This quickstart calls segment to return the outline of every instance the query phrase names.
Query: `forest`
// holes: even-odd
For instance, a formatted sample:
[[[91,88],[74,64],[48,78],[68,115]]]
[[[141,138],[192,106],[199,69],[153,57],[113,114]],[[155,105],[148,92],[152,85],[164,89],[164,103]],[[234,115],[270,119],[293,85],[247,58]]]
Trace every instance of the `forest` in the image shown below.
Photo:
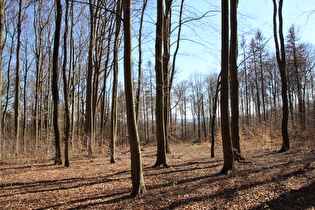
[[[271,0],[273,37],[266,37],[263,30],[258,29],[249,36],[240,33],[238,21],[246,16],[239,16],[238,8],[239,0],[221,0],[220,4],[207,1],[209,8],[206,12],[200,12],[186,0],[163,0],[159,1],[133,0],[0,0],[0,31],[1,58],[0,88],[1,92],[0,117],[0,208],[11,209],[155,209],[315,209],[314,195],[315,185],[315,49],[313,44],[301,41],[303,34],[299,33],[299,26],[293,24],[285,29],[283,11],[286,0]],[[211,28],[212,16],[218,16],[220,20],[218,31],[220,52],[216,52],[220,57],[220,72],[199,73],[192,69],[181,69],[182,45],[186,43],[203,45],[201,35],[191,37],[184,33],[197,27]],[[311,19],[314,15],[315,7],[303,15]],[[184,71],[190,71],[188,79],[181,79]]]

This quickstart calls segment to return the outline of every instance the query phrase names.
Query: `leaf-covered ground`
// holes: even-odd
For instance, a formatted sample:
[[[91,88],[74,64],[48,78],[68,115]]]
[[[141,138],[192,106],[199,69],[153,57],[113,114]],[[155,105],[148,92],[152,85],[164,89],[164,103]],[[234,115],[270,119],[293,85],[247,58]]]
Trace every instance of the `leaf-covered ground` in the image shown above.
[[[156,149],[152,146],[145,146],[142,150],[144,171],[147,193],[137,198],[130,198],[131,189],[129,152],[127,147],[119,148],[117,163],[109,164],[109,157],[89,159],[81,156],[71,157],[71,168],[52,165],[52,160],[17,159],[19,158],[6,159],[0,167],[0,209],[315,209],[315,149],[307,147],[298,147],[284,153],[277,153],[272,149],[265,149],[257,148],[244,150],[245,161],[237,163],[235,172],[225,175],[218,174],[222,167],[222,155],[221,149],[216,151],[218,157],[210,159],[209,148],[206,144],[177,144],[172,146],[172,153],[168,155],[168,160],[171,167],[167,168],[152,168],[155,162]]]

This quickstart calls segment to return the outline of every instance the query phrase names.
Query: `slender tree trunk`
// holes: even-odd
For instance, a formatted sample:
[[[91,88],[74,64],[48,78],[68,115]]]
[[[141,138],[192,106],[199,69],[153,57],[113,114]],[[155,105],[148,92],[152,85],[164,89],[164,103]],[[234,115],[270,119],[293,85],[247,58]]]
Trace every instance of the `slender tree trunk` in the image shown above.
[[[287,89],[286,68],[286,62],[285,47],[283,33],[283,23],[282,14],[283,0],[279,0],[279,7],[277,10],[277,4],[276,0],[273,0],[274,11],[273,16],[273,28],[275,45],[276,49],[276,53],[277,61],[280,73],[282,88],[281,87],[282,105],[282,114],[283,112],[282,121],[282,135],[283,141],[282,146],[279,152],[284,152],[290,149],[290,144],[288,132],[288,112],[289,114],[288,105]],[[279,27],[278,29],[277,22],[277,17],[278,16],[279,23]],[[280,40],[280,44],[279,46],[278,36]]]
[[[13,55],[14,45],[11,45],[10,48],[10,56],[8,60],[8,65],[7,78],[7,83],[6,94],[4,106],[2,112],[2,117],[1,121],[2,127],[1,126],[2,132],[3,137],[5,133],[5,132],[4,128],[6,116],[7,111],[9,102],[10,88],[11,83],[10,80],[10,69]],[[14,36],[12,36],[12,43],[14,39]]]
[[[221,39],[222,43],[221,58],[221,93],[220,97],[221,105],[221,130],[223,146],[224,165],[220,173],[227,173],[234,168],[233,148],[230,135],[229,120],[229,75],[228,71],[229,65],[229,25],[229,0],[221,0],[222,12],[222,29],[221,31],[222,35]]]
[[[70,130],[72,131],[71,136],[72,153],[73,151],[74,153],[76,143],[75,144],[74,138],[75,140],[75,130],[76,130],[74,117],[75,113],[75,96],[76,98],[75,91],[75,65],[75,55],[74,38],[73,33],[74,35],[74,3],[75,2],[71,1],[70,12],[71,21],[69,22],[71,23],[70,30],[70,49],[69,70],[70,68],[69,74],[72,76],[69,76],[70,83],[69,85],[71,92],[70,94],[71,98],[71,118],[70,123],[71,121]],[[80,142],[77,140],[76,140],[76,142]],[[76,111],[79,112],[79,110]],[[77,121],[79,120],[78,118]]]
[[[211,157],[214,158],[215,156],[215,122],[217,117],[216,112],[217,111],[218,95],[220,90],[221,80],[221,73],[218,77],[217,81],[215,94],[213,102],[212,114],[211,125]]]
[[[186,0],[181,0],[180,10],[179,17],[179,21],[177,37],[176,45],[175,50],[173,57],[172,67],[171,72],[170,81],[170,85],[172,86],[175,73],[176,61],[176,60],[180,45],[180,41],[183,21],[182,19],[184,6],[184,1]]]
[[[18,23],[17,24],[17,39],[16,58],[16,68],[15,77],[16,75],[15,82],[15,97],[14,101],[15,123],[15,155],[18,155],[19,153],[20,130],[20,59],[21,37],[21,33],[22,13],[22,6],[23,2],[24,1],[20,0],[19,3]]]
[[[169,144],[169,139],[170,133],[169,129],[170,125],[170,119],[171,111],[170,106],[171,94],[170,73],[170,46],[171,24],[171,17],[172,1],[174,0],[165,0],[165,13],[163,8],[164,17],[163,22],[164,20],[163,27],[163,47],[164,51],[163,56],[163,62],[164,84],[164,118],[165,134],[166,152],[169,153],[171,152]]]
[[[2,67],[2,63],[3,45],[4,45],[3,41],[4,23],[4,6],[5,8],[4,0],[0,0],[0,92],[2,93],[2,71],[3,71]],[[2,124],[2,120],[0,120],[0,160],[1,162],[3,158],[2,154],[3,136]],[[0,116],[2,116],[2,103],[0,103]],[[2,94],[0,95],[2,96]]]
[[[58,82],[59,78],[58,59],[59,54],[60,38],[61,21],[62,17],[62,9],[61,0],[56,0],[56,17],[55,22],[56,26],[55,27],[54,41],[53,58],[53,62],[52,83],[52,91],[54,108],[53,113],[53,122],[55,137],[55,160],[54,164],[62,164],[61,156],[60,141],[59,119],[59,86]]]
[[[262,52],[262,46],[259,45],[260,51],[259,55],[260,71],[261,88],[262,105],[263,116],[263,120],[265,123],[266,119],[266,105],[265,94],[265,90],[266,90],[264,82],[265,78],[264,77],[263,64],[262,55],[263,57],[261,50]]]
[[[156,74],[156,125],[157,147],[157,159],[155,165],[156,167],[161,166],[167,166],[166,157],[166,148],[165,119],[165,115],[164,111],[165,107],[164,105],[165,101],[164,95],[165,97],[164,90],[165,92],[164,85],[165,85],[164,78],[163,58],[162,53],[163,36],[164,14],[164,8],[162,0],[157,2],[157,13],[156,36],[155,52],[156,62],[155,66]]]
[[[69,159],[69,148],[70,132],[70,128],[71,124],[70,119],[69,100],[69,87],[68,82],[66,69],[67,61],[67,47],[68,27],[68,22],[69,4],[69,0],[66,0],[65,22],[64,42],[64,58],[62,71],[63,73],[64,93],[64,99],[65,105],[64,109],[65,113],[65,132],[64,141],[65,145],[64,149],[65,161],[65,166],[68,167],[70,166]]]
[[[133,85],[132,64],[132,36],[131,13],[131,0],[123,0],[124,22],[124,75],[125,89],[126,103],[127,119],[129,138],[130,142],[131,162],[132,189],[131,196],[137,196],[146,192],[142,169],[142,160],[140,146],[140,141],[138,133],[138,128],[136,120],[135,108],[134,99]]]
[[[86,131],[87,143],[88,155],[91,159],[93,155],[93,145],[92,145],[94,141],[94,131],[93,110],[93,80],[93,63],[94,59],[95,43],[95,29],[94,2],[95,1],[91,0],[88,2],[90,3],[89,7],[90,11],[90,37],[88,62],[87,77],[87,84],[86,105]]]
[[[254,66],[255,76],[255,81],[256,97],[256,114],[258,117],[258,122],[261,123],[261,105],[260,94],[258,80],[259,80],[258,77],[258,73],[256,59],[256,50],[254,49],[252,50],[255,50],[253,57]]]
[[[118,116],[117,111],[118,97],[117,99],[118,85],[118,66],[119,58],[118,60],[119,41],[121,24],[122,4],[122,0],[118,0],[117,2],[116,11],[117,16],[116,19],[116,30],[115,34],[114,53],[114,62],[113,81],[112,102],[111,123],[111,140],[110,149],[111,157],[110,162],[115,164],[116,160],[116,155],[115,151],[116,149],[117,129],[117,125],[118,121],[117,116]]]
[[[204,137],[204,139],[207,139],[208,135],[207,128],[206,123],[207,125],[206,114],[204,106],[204,97],[202,93],[201,105],[201,109],[203,121],[202,122]]]
[[[27,108],[28,104],[27,99],[27,81],[29,68],[30,68],[28,64],[28,43],[26,40],[25,47],[25,51],[24,56],[25,54],[25,65],[24,72],[25,70],[24,79],[23,97],[23,125],[22,129],[23,147],[23,154],[25,154],[26,150],[26,130]]]
[[[39,135],[39,121],[40,112],[39,114],[40,106],[40,101],[41,89],[42,85],[41,84],[42,68],[43,62],[41,62],[42,52],[42,27],[39,20],[38,16],[40,16],[40,11],[36,11],[36,3],[34,6],[34,22],[35,42],[35,50],[36,68],[36,72],[35,93],[34,112],[33,117],[34,115],[33,128],[33,134],[35,137],[35,151],[39,150],[38,149]],[[40,8],[40,4],[38,7]]]
[[[142,83],[142,34],[144,17],[145,11],[147,4],[147,0],[143,0],[141,15],[140,20],[139,32],[139,36],[138,45],[139,45],[138,50],[139,55],[138,68],[138,83],[136,93],[136,119],[138,120],[140,103],[141,81]]]
[[[233,146],[233,150],[234,158],[238,160],[244,159],[241,154],[240,142],[239,129],[239,89],[238,74],[237,59],[238,55],[237,22],[237,14],[238,0],[230,0],[231,11],[230,12],[231,33],[230,46],[230,79],[231,87],[230,85],[231,101],[231,137]]]
[[[244,77],[245,87],[245,119],[246,125],[249,125],[250,124],[249,107],[249,101],[248,86],[248,82],[247,67],[247,63],[245,59],[244,66],[244,75],[245,79]],[[244,60],[245,58],[245,47],[244,49]]]

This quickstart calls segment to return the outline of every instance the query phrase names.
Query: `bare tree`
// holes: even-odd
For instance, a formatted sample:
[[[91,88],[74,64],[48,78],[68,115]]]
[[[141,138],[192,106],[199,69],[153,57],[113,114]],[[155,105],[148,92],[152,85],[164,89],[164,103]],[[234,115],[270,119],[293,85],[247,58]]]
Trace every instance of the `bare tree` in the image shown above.
[[[18,22],[17,25],[17,38],[16,57],[16,62],[15,81],[15,91],[14,108],[15,116],[14,114],[15,120],[15,144],[16,142],[15,149],[15,154],[17,155],[19,154],[20,128],[20,59],[21,39],[21,34],[22,14],[22,9],[23,1],[21,0],[19,2]]]
[[[62,164],[61,156],[60,141],[59,119],[59,83],[58,85],[59,77],[58,56],[59,56],[60,36],[61,23],[62,15],[62,9],[61,0],[56,0],[56,14],[55,25],[54,44],[53,55],[53,59],[52,86],[52,91],[54,107],[53,114],[53,120],[55,139],[55,160],[54,164]]]
[[[237,14],[238,0],[230,0],[230,15],[231,31],[230,38],[231,36],[230,43],[230,55],[229,59],[230,65],[229,70],[230,68],[230,82],[231,104],[231,136],[233,147],[234,158],[238,160],[244,159],[241,154],[240,144],[239,127],[239,94],[238,71],[237,61],[238,53],[238,42],[237,35],[238,37],[237,28]]]
[[[221,93],[220,97],[221,107],[220,105],[221,111],[221,130],[223,147],[224,163],[221,173],[227,173],[234,168],[234,164],[233,149],[230,135],[229,120],[229,75],[228,71],[229,65],[229,24],[229,0],[222,0],[221,3],[222,10],[221,15],[222,21],[221,40],[222,44],[221,45],[222,49],[221,50]]]
[[[123,0],[124,24],[124,71],[125,93],[126,100],[127,120],[128,130],[130,143],[131,161],[132,188],[131,196],[137,196],[146,192],[142,169],[142,160],[140,146],[140,141],[138,131],[138,127],[136,119],[135,106],[134,101],[132,65],[132,36],[131,13],[131,0]]]
[[[164,85],[164,112],[165,140],[166,152],[169,153],[171,152],[169,144],[169,129],[170,125],[171,105],[171,85],[170,76],[171,78],[170,71],[170,50],[171,44],[170,46],[171,26],[171,18],[172,4],[173,0],[165,0],[165,12],[164,9],[164,5],[163,8],[163,41],[163,67]]]
[[[68,28],[68,24],[69,4],[69,0],[66,0],[65,22],[64,42],[63,44],[64,50],[64,57],[62,71],[63,75],[64,93],[64,101],[65,105],[64,109],[65,113],[65,132],[64,141],[65,145],[64,149],[65,159],[65,166],[68,167],[70,166],[69,159],[69,148],[70,132],[70,128],[71,124],[70,119],[69,100],[69,87],[66,68],[68,52],[67,48]]]
[[[286,59],[284,39],[283,32],[283,20],[282,16],[283,0],[279,0],[277,4],[277,0],[273,0],[273,8],[274,6],[273,15],[273,24],[274,40],[275,44],[277,61],[281,79],[281,83],[282,87],[281,89],[282,103],[282,137],[283,141],[282,146],[279,152],[284,152],[290,149],[290,144],[288,132],[288,112],[289,114],[288,105],[287,89],[286,66]],[[278,16],[279,25],[279,27],[277,23],[277,18]],[[280,38],[280,42],[279,44],[279,40]]]
[[[3,45],[4,45],[3,42],[4,22],[4,6],[5,8],[4,0],[0,0],[0,92],[2,97],[2,63]],[[2,120],[0,120],[0,161],[2,161],[2,145],[3,143]],[[2,116],[2,101],[0,104],[0,116]]]
[[[165,92],[164,72],[163,63],[162,48],[163,44],[164,12],[164,5],[163,1],[157,1],[157,15],[156,32],[155,55],[155,59],[156,65],[155,63],[156,79],[156,125],[157,147],[157,159],[155,165],[156,167],[161,166],[167,166],[166,155],[166,142],[165,119],[165,95],[164,90]]]
[[[136,94],[136,117],[138,121],[139,110],[140,102],[140,96],[142,77],[142,41],[142,34],[143,28],[144,16],[148,0],[143,0],[143,2],[141,12],[140,20],[138,44],[138,51],[139,55],[138,66],[138,78]]]
[[[217,78],[215,86],[216,86],[213,97],[212,102],[213,100],[212,109],[211,126],[211,156],[212,158],[215,157],[215,124],[217,116],[216,114],[217,110],[218,99],[220,90],[221,80],[221,74],[217,76]],[[211,80],[210,82],[212,82]]]
[[[88,156],[91,158],[93,155],[94,130],[94,123],[93,102],[93,72],[95,47],[96,15],[96,11],[95,0],[89,0],[90,23],[90,33],[88,59],[87,75],[86,100],[86,128],[87,142]]]
[[[117,114],[117,107],[118,99],[117,95],[118,89],[118,64],[119,60],[118,57],[119,43],[121,23],[122,5],[122,0],[117,0],[116,11],[116,30],[115,34],[114,51],[114,60],[113,81],[112,102],[111,123],[111,141],[110,148],[111,158],[110,162],[115,164],[115,159],[116,157],[115,152],[116,148],[117,130],[117,125],[118,121]]]
[[[294,25],[292,25],[289,30],[289,34],[287,36],[287,44],[286,48],[287,60],[287,64],[288,80],[292,79],[290,80],[293,82],[289,82],[289,89],[291,85],[292,92],[296,92],[298,101],[298,117],[299,125],[301,130],[306,130],[305,107],[305,82],[303,82],[303,78],[307,73],[305,68],[306,66],[306,59],[304,54],[305,48],[305,44],[298,44],[299,39],[296,34]]]

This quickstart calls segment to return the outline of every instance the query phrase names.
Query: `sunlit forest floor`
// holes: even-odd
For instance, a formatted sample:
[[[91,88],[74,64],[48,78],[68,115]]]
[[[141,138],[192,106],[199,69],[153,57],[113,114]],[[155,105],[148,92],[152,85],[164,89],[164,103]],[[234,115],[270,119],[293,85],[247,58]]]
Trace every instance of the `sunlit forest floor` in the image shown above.
[[[219,174],[223,163],[221,146],[217,145],[215,158],[210,158],[210,149],[208,143],[195,144],[191,143],[177,143],[171,145],[172,153],[168,154],[169,168],[152,168],[155,162],[156,149],[154,145],[143,146],[143,167],[147,193],[137,198],[130,198],[131,187],[129,151],[129,147],[118,147],[117,163],[109,164],[109,157],[97,157],[93,159],[89,159],[83,155],[71,157],[71,167],[52,165],[53,161],[48,159],[20,158],[14,157],[5,159],[0,166],[0,209],[292,209],[315,209],[315,149],[310,141],[296,142],[292,144],[292,149],[284,153],[277,153],[281,143],[280,141],[253,144],[248,142],[243,144],[243,153],[247,160],[236,163],[235,171],[226,175]]]

